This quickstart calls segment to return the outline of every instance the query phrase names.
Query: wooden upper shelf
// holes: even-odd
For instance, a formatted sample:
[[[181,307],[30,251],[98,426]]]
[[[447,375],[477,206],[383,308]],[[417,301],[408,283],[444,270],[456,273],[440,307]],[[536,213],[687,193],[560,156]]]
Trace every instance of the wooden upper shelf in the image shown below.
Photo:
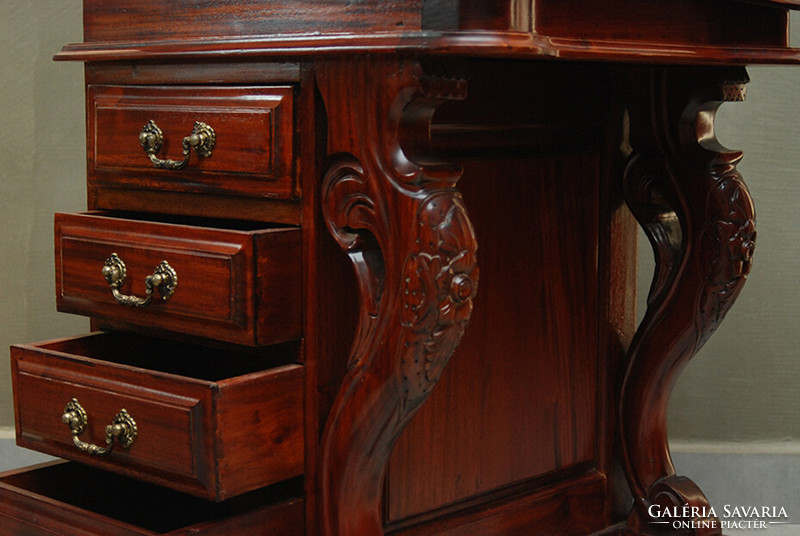
[[[800,63],[800,51],[788,47],[789,10],[800,9],[800,0],[359,0],[243,0],[212,3],[195,0],[156,1],[152,0],[84,0],[84,42],[66,46],[55,58],[94,61],[146,58],[153,59],[247,56],[309,55],[368,52],[425,52],[437,54],[514,57],[545,56],[592,60],[704,63]]]

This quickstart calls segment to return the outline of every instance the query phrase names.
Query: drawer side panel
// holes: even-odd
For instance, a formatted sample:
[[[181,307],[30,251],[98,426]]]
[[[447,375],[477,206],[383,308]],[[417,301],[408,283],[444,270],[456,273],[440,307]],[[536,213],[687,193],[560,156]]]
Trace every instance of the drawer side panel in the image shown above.
[[[271,341],[295,339],[301,337],[303,292],[301,263],[302,253],[300,233],[266,233],[257,237],[255,247],[256,269],[256,304],[257,316],[255,330],[259,344],[266,344]]]
[[[249,378],[245,382],[236,379],[221,386],[215,397],[217,440],[220,488],[219,493],[221,498],[241,493],[267,483],[274,483],[302,474],[304,470],[303,395],[304,368],[298,365],[289,365]]]
[[[253,346],[281,342],[299,337],[301,327],[300,230],[295,228],[244,230],[226,230],[106,217],[98,214],[57,214],[55,219],[56,279],[56,301],[58,310],[95,317],[106,323],[146,328],[153,333],[176,332]],[[162,261],[167,261],[177,274],[177,285],[167,301],[156,291],[147,307],[134,307],[118,304],[101,270],[113,252],[125,263],[126,277],[118,293],[139,298],[146,296],[145,281]]]

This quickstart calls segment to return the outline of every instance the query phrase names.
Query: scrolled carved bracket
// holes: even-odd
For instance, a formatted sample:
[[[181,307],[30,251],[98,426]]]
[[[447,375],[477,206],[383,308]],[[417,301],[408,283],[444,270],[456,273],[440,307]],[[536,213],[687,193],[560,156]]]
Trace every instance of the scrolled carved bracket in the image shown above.
[[[661,301],[673,282],[684,253],[683,242],[683,228],[681,224],[680,207],[677,196],[666,175],[667,168],[661,155],[649,152],[635,154],[630,160],[624,175],[624,189],[629,207],[650,241],[656,260],[656,267],[648,297],[648,305],[652,306]]]
[[[322,208],[327,227],[341,248],[349,254],[356,271],[364,306],[364,313],[369,317],[373,317],[377,314],[379,301],[383,291],[384,273],[385,269],[378,238],[378,225],[375,204],[366,187],[363,167],[352,155],[339,155],[330,166],[323,181],[322,198]]]
[[[708,509],[708,500],[691,480],[676,475],[669,452],[666,424],[669,394],[682,369],[715,331],[741,290],[751,266],[756,234],[753,203],[736,166],[742,154],[724,149],[713,134],[716,109],[726,100],[743,100],[746,77],[744,70],[696,70],[689,68],[667,67],[649,69],[630,83],[647,96],[642,100],[630,99],[631,143],[634,151],[625,173],[624,184],[628,204],[653,245],[656,267],[645,314],[629,350],[620,397],[620,427],[624,466],[636,504],[628,524],[640,534],[664,533],[649,513],[653,505],[676,505]],[[698,523],[687,534],[720,534],[719,523]]]
[[[340,155],[330,166],[323,181],[322,206],[324,216],[330,232],[344,250],[349,251],[364,249],[372,247],[364,242],[364,236],[358,232],[365,230],[373,230],[377,226],[374,201],[369,197],[364,184],[364,172],[362,167],[356,159],[350,155]]]

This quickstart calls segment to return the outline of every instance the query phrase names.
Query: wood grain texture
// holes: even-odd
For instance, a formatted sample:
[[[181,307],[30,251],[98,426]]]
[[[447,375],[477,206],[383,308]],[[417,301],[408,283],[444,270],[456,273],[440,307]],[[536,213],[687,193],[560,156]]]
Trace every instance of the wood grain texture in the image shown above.
[[[306,0],[271,2],[251,0],[213,4],[181,1],[167,5],[151,0],[136,2],[127,0],[111,9],[99,0],[86,1],[85,18],[85,43],[66,46],[56,58],[96,61],[127,60],[223,60],[270,57],[283,59],[301,56],[410,53],[525,58],[535,57],[702,64],[800,62],[800,54],[787,48],[788,11],[799,6],[793,1],[674,0],[670,2],[605,2],[603,10],[596,10],[589,0],[550,1],[510,0],[442,2],[438,0],[378,2],[374,0],[355,2],[327,0],[319,3]]]
[[[90,534],[297,533],[328,536],[539,534],[648,534],[646,506],[663,499],[705,504],[701,492],[671,469],[664,419],[670,386],[686,361],[715,328],[737,294],[750,260],[752,204],[734,168],[739,157],[713,147],[713,104],[703,84],[723,73],[711,65],[800,61],[800,53],[786,46],[787,15],[795,0],[631,2],[609,0],[601,11],[589,0],[263,1],[177,2],[85,0],[85,43],[67,46],[57,58],[88,61],[89,207],[139,212],[133,218],[59,216],[73,232],[59,242],[59,293],[71,291],[66,309],[93,315],[95,326],[165,335],[170,340],[94,351],[88,340],[14,349],[19,374],[21,431],[33,423],[55,437],[56,427],[39,408],[75,389],[104,415],[122,402],[178,447],[122,468],[97,460],[98,467],[180,489],[173,503],[183,506],[186,492],[217,500],[242,492],[263,515],[225,500],[207,520],[188,521],[177,512],[160,515],[155,526],[141,527],[147,503],[125,519],[90,512],[103,492],[81,492],[76,503],[62,508],[67,481],[88,482],[69,470],[0,478],[0,516],[13,520],[15,531],[33,530],[20,514],[26,507],[45,520],[43,530],[69,535],[72,522]],[[161,310],[182,308],[170,317],[136,315],[112,302],[106,285],[91,278],[100,245],[124,248],[135,284],[166,254],[178,257],[179,274],[194,275]],[[151,172],[127,144],[129,128],[155,113],[170,129],[168,159],[197,111],[207,111],[222,125],[219,152],[188,174]],[[631,345],[633,237],[630,217],[621,206],[619,154],[634,149],[626,183],[631,207],[657,243],[659,262],[649,317]],[[282,499],[245,490],[303,473],[304,501],[290,500],[284,523]],[[47,449],[68,451],[69,442],[35,431],[20,436]],[[157,213],[197,216],[201,225],[185,226]],[[270,360],[282,348],[303,366]],[[292,223],[295,229],[266,230],[260,222]],[[656,84],[641,72],[659,73],[670,83]],[[656,152],[668,165],[643,166]],[[117,476],[88,471],[102,485]],[[638,508],[621,526],[634,497]],[[300,338],[287,347],[263,344]],[[94,337],[95,341],[123,338],[116,333]],[[477,257],[479,241],[482,258],[480,291]],[[89,433],[102,436],[100,418]],[[620,465],[630,486],[621,488]]]
[[[192,86],[145,86],[89,85],[87,89],[87,121],[89,165],[88,187],[123,187],[153,190],[198,193],[212,193],[284,199],[293,197],[296,192],[294,187],[293,88],[289,86],[246,87]],[[214,128],[215,142],[211,156],[201,157],[193,150],[185,168],[180,170],[155,169],[140,143],[139,132],[152,119],[163,132],[163,144],[156,156],[161,159],[182,160],[182,139],[191,134],[195,122],[201,121]]]
[[[707,45],[770,47],[784,47],[788,45],[785,29],[788,23],[788,10],[784,7],[737,3],[726,0],[680,0],[668,2],[637,2],[633,3],[617,0],[606,1],[602,10],[593,9],[594,3],[589,0],[536,0],[535,5],[535,31],[554,39],[569,38],[603,41],[624,41],[630,43],[658,43],[671,48],[678,44]],[[749,24],[740,24],[740,20],[747,20]]]
[[[472,322],[442,379],[442,387],[416,417],[396,447],[390,464],[388,516],[392,520],[399,520],[551,472],[596,459],[595,445],[604,441],[596,436],[596,405],[598,373],[597,288],[598,211],[597,200],[597,160],[591,156],[576,156],[555,162],[547,158],[469,166],[461,183],[466,200],[480,199],[472,211],[482,255],[487,259],[481,267],[482,282]],[[521,202],[509,204],[509,196]]]
[[[197,347],[114,334],[98,334],[88,337],[49,342],[39,346],[15,346],[12,357],[18,444],[210,499],[219,501],[299,474],[303,471],[302,392],[303,366],[283,364],[294,355],[280,355],[276,349],[274,368],[261,370],[271,364],[266,356],[260,358],[230,355]],[[74,396],[88,413],[88,426],[80,440],[105,446],[105,428],[117,412],[126,408],[138,425],[138,437],[129,449],[116,448],[106,457],[92,456],[75,449],[69,427],[60,420],[65,406]],[[225,359],[239,359],[239,364],[225,367]]]
[[[201,38],[205,36],[248,37],[297,33],[317,33],[366,35],[373,32],[413,33],[422,30],[495,30],[532,31],[553,38],[576,36],[575,29],[581,28],[583,37],[645,42],[774,46],[786,45],[772,39],[784,39],[776,25],[786,24],[787,10],[798,6],[794,1],[732,2],[728,0],[680,0],[667,3],[647,2],[634,4],[612,3],[596,14],[587,0],[573,0],[565,6],[565,2],[508,0],[485,1],[465,0],[446,2],[427,0],[379,2],[371,0],[356,3],[337,0],[314,2],[308,0],[271,2],[252,0],[210,5],[183,0],[166,5],[155,1],[125,1],[111,8],[100,0],[87,0],[84,6],[84,38],[86,42],[135,42],[145,37],[150,41]],[[553,25],[554,17],[566,21],[570,17],[579,17],[575,22]],[[583,13],[594,13],[599,19],[581,19]],[[730,22],[746,19],[752,24],[738,26]],[[646,30],[642,25],[648,21],[659,22]]]
[[[495,1],[467,0],[422,0],[422,27],[426,30],[470,30],[468,29],[530,31],[532,19],[532,2],[525,0]]]
[[[0,477],[0,515],[4,519],[0,531],[3,536],[73,536],[77,535],[165,536],[216,536],[266,532],[276,536],[302,536],[303,500],[297,496],[297,486],[294,482],[266,488],[222,503],[211,503],[163,488],[72,463],[58,463],[3,473]]]
[[[148,190],[98,187],[88,189],[89,210],[151,213],[157,217],[165,215],[176,215],[194,217],[205,217],[219,220],[228,218],[233,214],[245,221],[249,221],[300,226],[302,221],[300,204],[295,200],[277,200],[248,197],[200,196],[189,193],[171,192]]]
[[[56,216],[56,297],[59,310],[97,317],[159,332],[170,331],[250,345],[262,345],[296,338],[300,332],[300,230],[288,226],[259,229],[260,225],[245,222],[240,229],[222,227],[212,228],[213,221],[205,221],[193,226],[180,218],[173,223],[163,223],[131,214],[126,218],[116,214],[60,214]],[[167,260],[177,273],[179,279],[174,293],[166,302],[158,296],[144,309],[118,304],[101,272],[106,259],[116,252],[127,266],[127,278],[120,292],[126,295],[146,296],[144,281],[163,260]],[[237,224],[231,221],[226,224],[232,227]]]
[[[685,366],[719,326],[741,291],[751,267],[756,238],[754,206],[749,193],[736,167],[743,154],[723,148],[716,138],[714,127],[715,112],[724,101],[742,101],[748,76],[743,69],[647,70],[632,73],[629,84],[638,88],[630,99],[632,155],[625,173],[625,188],[628,204],[650,240],[656,259],[656,268],[648,298],[648,307],[631,346],[620,393],[620,422],[622,454],[625,469],[636,503],[629,521],[630,528],[645,532],[653,530],[650,505],[687,504],[701,509],[710,507],[707,498],[691,479],[677,475],[670,456],[667,435],[667,407],[673,384]],[[712,517],[710,530],[700,526],[691,529],[691,534],[721,534],[721,528]]]
[[[166,84],[175,84],[179,85],[196,84],[206,87],[218,87],[222,84],[257,85],[272,84],[281,85],[294,84],[300,81],[301,66],[299,62],[290,60],[268,61],[256,59],[241,61],[220,58],[219,61],[185,65],[179,70],[173,65],[162,63],[88,63],[84,66],[86,85],[139,85],[162,86]]]
[[[101,0],[85,0],[84,5],[84,41],[129,41],[141,39],[158,40],[206,37],[210,35],[242,37],[303,32],[339,32],[356,30],[363,33],[391,30],[409,31],[420,28],[420,0],[403,1],[397,0],[384,1],[370,0],[355,2],[344,0],[282,0],[276,1],[254,0],[215,3],[181,0],[165,3],[147,0],[143,1],[124,0],[112,6]]]
[[[603,516],[604,503],[602,499],[605,482],[602,476],[590,471],[576,476],[559,475],[558,481],[537,490],[529,489],[519,494],[494,501],[486,501],[470,509],[439,518],[433,522],[398,530],[392,529],[390,534],[398,536],[483,536],[487,534],[502,534],[506,536],[549,536],[556,534],[567,536],[581,536],[592,534],[606,526]]]
[[[506,158],[466,162],[459,184],[470,210],[482,253],[481,282],[471,323],[434,393],[397,442],[388,471],[386,515],[393,529],[461,514],[477,503],[501,499],[522,485],[532,490],[546,477],[588,465],[598,468],[607,479],[609,502],[619,479],[611,473],[616,416],[608,415],[608,398],[614,390],[614,374],[632,332],[631,256],[635,233],[616,184],[621,160],[616,153],[622,134],[617,124],[622,110],[613,104],[614,78],[606,67],[579,64],[530,66],[512,63],[492,78],[471,75],[468,99],[443,105],[432,120],[452,122],[535,125],[540,134],[523,146],[511,139],[506,147],[516,147]],[[522,523],[497,512],[496,523]],[[563,105],[547,99],[552,93],[564,96]],[[479,64],[463,66],[466,71],[483,73]],[[512,73],[518,84],[504,84],[506,73]],[[604,515],[620,517],[608,503]],[[553,517],[550,531],[564,524]],[[493,97],[501,104],[483,107]]]
[[[305,478],[306,534],[319,534],[320,518],[320,486],[321,438],[324,426],[342,381],[347,372],[347,363],[358,322],[359,298],[353,290],[357,288],[356,278],[349,259],[328,231],[320,202],[322,185],[320,179],[325,175],[327,138],[324,107],[315,83],[315,72],[310,65],[303,72],[298,109],[298,123],[304,143],[299,147],[301,162],[298,179],[303,192],[302,203],[303,265],[304,352],[306,356],[306,410],[305,414],[306,452]]]
[[[617,39],[583,39],[578,36],[556,38],[536,33],[501,31],[462,32],[376,33],[362,35],[316,34],[297,36],[275,35],[252,39],[222,39],[211,42],[200,39],[176,42],[82,43],[66,45],[54,58],[63,61],[113,62],[120,61],[217,62],[225,58],[244,61],[269,58],[281,62],[285,57],[298,58],[335,57],[372,54],[390,55],[398,54],[448,56],[455,57],[490,57],[510,59],[568,59],[586,61],[605,61],[670,64],[718,65],[733,64],[800,64],[800,52],[796,49],[779,46],[738,45],[734,43],[708,44],[674,41],[663,42],[644,40],[632,43]],[[784,34],[787,24],[778,29]]]
[[[335,62],[318,67],[318,84],[328,115],[328,151],[332,161],[323,181],[322,208],[329,231],[350,258],[358,278],[360,304],[359,323],[344,378],[326,422],[322,440],[321,485],[322,533],[334,535],[382,535],[381,502],[383,476],[391,449],[400,432],[430,394],[461,337],[469,319],[478,279],[475,235],[455,184],[460,174],[454,167],[425,167],[405,159],[398,150],[398,119],[408,104],[416,99],[432,108],[461,94],[456,81],[445,81],[428,92],[420,85],[420,67],[416,62],[369,60],[351,63]],[[346,100],[358,105],[346,107],[338,105]],[[351,92],[356,91],[359,98],[353,102]]]

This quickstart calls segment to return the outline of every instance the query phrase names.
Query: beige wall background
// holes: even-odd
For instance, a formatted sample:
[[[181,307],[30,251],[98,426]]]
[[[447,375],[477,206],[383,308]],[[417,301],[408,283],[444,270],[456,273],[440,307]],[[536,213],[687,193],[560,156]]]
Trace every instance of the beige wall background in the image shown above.
[[[0,426],[13,426],[13,408],[7,347],[12,343],[29,342],[84,332],[89,329],[86,319],[55,312],[53,240],[53,212],[85,209],[85,151],[83,81],[83,68],[77,64],[54,63],[50,58],[66,43],[82,39],[81,0],[0,0]]]
[[[723,104],[717,118],[717,136],[726,147],[744,151],[744,158],[739,168],[755,200],[758,232],[753,270],[737,302],[717,332],[689,365],[673,391],[669,424],[671,439],[696,441],[744,441],[784,443],[800,440],[800,243],[797,239],[800,229],[800,67],[753,66],[748,69],[751,78],[746,102]],[[649,243],[640,245],[640,298],[644,297],[651,276]],[[798,12],[792,20],[793,45],[800,45],[800,17]]]
[[[671,438],[675,441],[746,443],[760,442],[773,448],[800,439],[800,250],[800,211],[796,208],[800,203],[800,103],[796,98],[800,84],[800,67],[752,67],[748,102],[723,106],[717,122],[720,140],[729,147],[746,151],[740,168],[757,203],[759,233],[754,270],[738,302],[718,332],[685,371],[673,393],[670,420]],[[81,41],[81,0],[0,0],[0,248],[0,427],[13,427],[13,409],[6,348],[11,344],[72,335],[89,330],[86,319],[54,312],[52,212],[82,210],[85,205],[85,172],[83,71],[80,64],[51,62],[51,57],[64,43]],[[647,289],[652,268],[646,239],[643,243],[640,289]],[[800,36],[800,25],[793,24],[794,33]]]

